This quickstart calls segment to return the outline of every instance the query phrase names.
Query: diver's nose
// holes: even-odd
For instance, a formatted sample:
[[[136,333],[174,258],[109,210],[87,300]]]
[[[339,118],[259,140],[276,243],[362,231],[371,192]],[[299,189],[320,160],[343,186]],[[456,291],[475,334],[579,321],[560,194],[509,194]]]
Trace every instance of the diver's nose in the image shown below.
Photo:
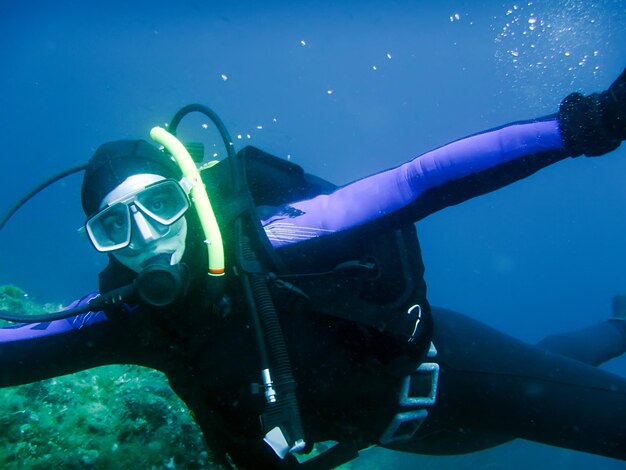
[[[149,222],[142,213],[138,210],[136,206],[132,205],[131,207],[131,214],[138,230],[136,233],[141,236],[136,238],[133,234],[133,245],[138,241],[142,244],[146,244],[155,240],[161,237],[161,235]]]

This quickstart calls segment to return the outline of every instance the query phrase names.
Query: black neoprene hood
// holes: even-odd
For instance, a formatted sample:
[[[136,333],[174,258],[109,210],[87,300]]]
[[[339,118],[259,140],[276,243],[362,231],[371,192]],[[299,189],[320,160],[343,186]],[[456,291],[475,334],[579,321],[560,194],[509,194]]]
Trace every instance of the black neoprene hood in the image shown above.
[[[119,140],[106,143],[100,146],[90,159],[84,175],[81,192],[81,199],[83,210],[88,218],[97,212],[104,197],[130,176],[137,174],[155,174],[170,178],[178,179],[182,176],[180,170],[174,161],[166,154],[144,140]]]

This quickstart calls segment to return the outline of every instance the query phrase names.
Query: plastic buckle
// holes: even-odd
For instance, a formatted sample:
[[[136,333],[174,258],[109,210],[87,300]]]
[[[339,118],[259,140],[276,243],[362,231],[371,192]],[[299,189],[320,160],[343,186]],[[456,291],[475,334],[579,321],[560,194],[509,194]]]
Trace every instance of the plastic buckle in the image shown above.
[[[421,426],[428,415],[428,411],[423,407],[429,407],[435,404],[439,374],[439,365],[433,362],[423,363],[411,374],[403,379],[399,394],[399,405],[403,408],[419,408],[409,411],[404,411],[396,414],[389,425],[380,437],[379,442],[383,445],[410,440]],[[436,347],[431,343],[427,357],[433,359],[437,354]]]
[[[396,414],[387,428],[379,439],[380,444],[385,445],[398,442],[404,442],[410,440],[421,426],[428,415],[427,411],[423,409],[413,411],[400,413]]]
[[[423,363],[410,375],[405,377],[400,391],[400,397],[399,404],[404,407],[417,406],[431,406],[435,404],[436,400],[437,387],[439,374],[439,365],[435,363]],[[419,388],[426,391],[426,393],[413,396],[410,395],[412,391]]]

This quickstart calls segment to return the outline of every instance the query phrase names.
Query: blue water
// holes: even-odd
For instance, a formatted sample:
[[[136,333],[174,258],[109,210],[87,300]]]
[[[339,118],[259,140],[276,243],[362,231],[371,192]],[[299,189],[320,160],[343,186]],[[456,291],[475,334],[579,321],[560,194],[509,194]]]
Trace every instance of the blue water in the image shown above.
[[[398,1],[292,2],[177,2],[47,2],[4,5],[0,20],[0,121],[3,169],[0,173],[0,211],[5,211],[17,197],[52,173],[84,162],[101,142],[123,138],[147,138],[151,126],[166,123],[180,106],[192,102],[207,103],[221,115],[239,148],[249,143],[304,166],[307,170],[340,184],[397,164],[454,139],[508,122],[554,113],[560,100],[572,90],[590,92],[606,88],[626,64],[626,2],[616,0],[549,2]],[[604,158],[567,160],[510,187],[443,211],[418,223],[426,264],[431,303],[453,307],[525,340],[536,341],[548,333],[582,327],[609,316],[611,296],[626,289],[626,152],[623,148]],[[74,176],[46,191],[21,211],[0,234],[0,283],[16,283],[41,301],[66,302],[96,287],[96,275],[105,262],[76,231],[83,222],[79,202],[80,177]],[[490,452],[450,459],[427,459],[375,451],[376,467],[395,468],[426,463],[432,468],[491,468],[564,467],[625,468],[621,462],[523,443],[515,443]],[[202,138],[220,157],[224,155],[214,131],[198,118],[184,129],[191,137]],[[604,366],[626,376],[626,358]]]

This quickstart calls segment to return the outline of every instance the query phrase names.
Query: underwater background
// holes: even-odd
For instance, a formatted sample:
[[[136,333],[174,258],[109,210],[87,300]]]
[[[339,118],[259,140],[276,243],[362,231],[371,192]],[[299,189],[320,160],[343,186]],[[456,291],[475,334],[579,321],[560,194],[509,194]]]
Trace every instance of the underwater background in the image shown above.
[[[147,138],[150,127],[165,124],[181,106],[194,102],[209,105],[222,117],[238,148],[251,144],[303,166],[308,171],[340,184],[392,167],[452,140],[513,121],[555,113],[561,99],[574,90],[589,93],[605,89],[626,65],[626,0],[521,1],[310,1],[221,2],[219,1],[3,2],[0,8],[0,130],[1,141],[0,213],[4,213],[17,198],[50,175],[85,162],[102,142],[125,138]],[[532,343],[548,334],[580,328],[611,316],[611,296],[626,291],[626,146],[605,157],[568,159],[516,184],[418,221],[431,303],[455,309]],[[211,468],[210,458],[184,406],[176,401],[158,373],[126,366],[91,371],[49,382],[0,391],[0,464],[5,468],[110,468],[115,465],[143,468]],[[0,233],[0,285],[18,285],[0,292],[0,304],[14,301],[23,308],[46,303],[59,306],[97,288],[97,274],[107,261],[81,237],[80,176],[72,176],[46,190],[21,210]],[[424,457],[374,449],[365,452],[350,468],[583,468],[626,469],[624,462],[520,441],[488,451],[459,457]],[[205,141],[209,155],[225,156],[223,147],[209,121],[199,118],[186,120],[180,134]],[[626,376],[626,357],[602,366]]]

